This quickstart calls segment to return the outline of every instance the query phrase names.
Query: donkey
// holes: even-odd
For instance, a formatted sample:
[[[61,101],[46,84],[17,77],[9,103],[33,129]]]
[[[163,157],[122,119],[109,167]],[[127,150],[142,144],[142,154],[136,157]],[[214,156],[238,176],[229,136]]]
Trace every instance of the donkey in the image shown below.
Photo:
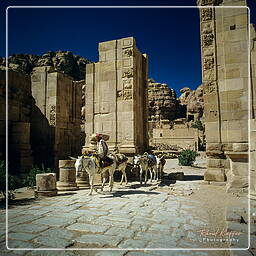
[[[163,173],[163,171],[166,161],[164,155],[160,156],[160,155],[156,157],[157,163],[157,170],[161,180]]]
[[[77,158],[70,157],[71,159],[76,160],[75,165],[76,172],[76,176],[79,177],[82,171],[86,171],[88,173],[89,177],[90,190],[88,194],[88,195],[92,195],[93,190],[97,191],[94,187],[93,182],[94,184],[94,178],[97,173],[100,173],[103,181],[102,182],[101,190],[102,192],[106,181],[106,175],[103,174],[107,171],[109,172],[109,180],[110,192],[112,191],[113,187],[113,175],[116,168],[116,163],[115,159],[110,156],[113,160],[113,164],[109,166],[105,167],[99,167],[96,163],[96,162],[95,158],[87,156],[81,156]]]
[[[110,153],[110,155],[111,155],[115,158],[117,166],[116,165],[116,170],[122,172],[122,176],[121,179],[120,184],[121,186],[124,180],[125,184],[127,184],[128,183],[127,178],[126,171],[124,170],[126,170],[128,158],[123,154],[119,153]]]
[[[134,168],[138,167],[140,171],[140,184],[142,184],[142,175],[144,171],[145,173],[145,182],[144,184],[148,183],[147,182],[147,173],[149,169],[148,163],[148,159],[147,156],[142,155],[144,156],[137,155],[139,156],[134,156],[134,162],[133,160],[134,166]],[[150,169],[150,174],[152,180],[152,174]]]

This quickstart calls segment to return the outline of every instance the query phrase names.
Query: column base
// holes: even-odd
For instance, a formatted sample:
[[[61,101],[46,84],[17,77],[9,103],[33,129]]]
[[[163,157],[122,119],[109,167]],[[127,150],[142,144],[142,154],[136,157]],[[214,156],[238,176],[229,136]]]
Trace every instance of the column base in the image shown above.
[[[56,190],[42,191],[35,190],[35,196],[38,197],[43,197],[43,196],[47,197],[56,196],[57,194],[57,188]]]
[[[61,181],[57,182],[57,190],[60,191],[72,191],[79,190],[79,189],[76,183],[74,182],[75,183],[60,182]]]

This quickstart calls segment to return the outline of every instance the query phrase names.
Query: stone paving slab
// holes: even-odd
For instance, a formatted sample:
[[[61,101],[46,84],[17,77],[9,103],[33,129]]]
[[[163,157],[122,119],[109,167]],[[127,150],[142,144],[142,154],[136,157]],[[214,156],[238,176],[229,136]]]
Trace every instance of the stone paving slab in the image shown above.
[[[49,228],[46,226],[35,225],[30,223],[31,224],[27,224],[15,225],[9,228],[9,231],[23,232],[30,233],[36,233],[41,232]]]
[[[92,245],[96,245],[100,247],[103,247],[107,245],[112,247],[116,247],[122,240],[122,238],[114,236],[98,234],[89,234],[87,235],[83,235],[77,239],[75,240],[78,242],[83,244]]]
[[[31,223],[36,225],[40,225],[44,224],[42,225],[54,226],[58,226],[58,227],[74,223],[75,221],[69,218],[53,217],[45,216],[47,217],[44,217],[40,219],[34,221]]]
[[[18,233],[16,233],[10,232],[12,233],[8,233],[8,238],[10,239],[14,239],[23,241],[27,241],[31,240],[39,235],[37,234],[21,233],[22,232]]]
[[[45,236],[46,236],[50,239],[55,239],[55,237],[62,238],[69,240],[71,240],[75,235],[74,233],[70,231],[68,232],[67,233],[67,229],[55,227],[54,228],[50,228],[45,231],[40,233],[40,235]]]
[[[41,248],[66,248],[74,244],[74,240],[73,242],[72,240],[58,237],[54,237],[54,238],[46,236],[41,236],[34,239],[33,242],[38,244]]]
[[[117,246],[120,248],[135,248],[133,249],[145,248],[145,246],[146,246],[148,242],[146,240],[132,239],[128,239],[124,241]]]
[[[100,233],[104,232],[109,228],[105,226],[96,225],[81,223],[76,223],[72,225],[65,227],[69,230],[73,230],[83,232]]]

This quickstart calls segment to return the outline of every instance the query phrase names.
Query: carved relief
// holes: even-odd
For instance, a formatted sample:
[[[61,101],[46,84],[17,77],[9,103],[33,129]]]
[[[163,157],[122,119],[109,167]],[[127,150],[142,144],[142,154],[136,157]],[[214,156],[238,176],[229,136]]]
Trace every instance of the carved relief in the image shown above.
[[[216,83],[212,82],[208,82],[210,83],[205,83],[204,86],[204,93],[207,94],[208,94],[216,92]]]
[[[118,91],[117,92],[117,98],[119,99],[123,99],[123,92],[124,91],[120,90]]]
[[[49,120],[50,118],[49,123],[50,125],[55,126],[56,124],[56,106],[51,106],[50,109],[50,116]]]
[[[203,34],[202,37],[202,41],[203,47],[207,47],[213,45],[214,38],[214,34],[210,33],[212,34]]]
[[[204,70],[206,70],[214,68],[214,57],[208,57],[204,58],[203,62],[203,66]]]
[[[124,89],[132,89],[132,85],[133,79],[131,78],[126,78],[128,79],[123,79],[123,85]]]
[[[205,8],[201,9],[201,20],[204,21],[208,21],[213,19],[213,9],[211,8]]]
[[[212,22],[208,22],[206,23],[202,23],[202,33],[205,34],[209,34],[213,33],[213,26]]]
[[[124,90],[124,100],[128,100],[132,99],[132,90]]]
[[[206,81],[211,81],[216,80],[215,73],[215,69],[210,69],[206,70],[203,70],[203,80]]]
[[[207,5],[211,5],[215,4],[215,0],[201,0],[200,5],[204,6]]]
[[[205,57],[209,57],[214,56],[214,49],[212,48],[205,48],[203,52],[203,54]]]
[[[129,57],[133,56],[133,49],[131,48],[126,48],[128,49],[124,49],[123,52],[123,57]]]
[[[128,78],[133,77],[133,69],[131,68],[132,69],[123,70],[122,78]]]

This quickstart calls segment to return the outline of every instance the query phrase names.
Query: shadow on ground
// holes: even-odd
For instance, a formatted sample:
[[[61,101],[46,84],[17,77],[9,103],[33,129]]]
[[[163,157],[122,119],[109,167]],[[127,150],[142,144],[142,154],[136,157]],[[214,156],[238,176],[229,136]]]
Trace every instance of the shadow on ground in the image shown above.
[[[191,181],[200,180],[204,180],[204,176],[202,175],[185,175],[184,177],[184,181]]]
[[[12,200],[8,200],[8,207],[9,209],[14,207],[16,206],[25,205],[29,205],[37,200],[36,198],[27,198],[23,199],[18,199]],[[6,201],[4,200],[0,202],[0,209],[5,209],[6,207]]]
[[[121,197],[127,195],[143,194],[146,195],[155,195],[159,194],[158,192],[154,192],[139,190],[127,190],[123,191],[115,191],[109,194],[105,194],[105,195],[103,194],[101,195],[104,195],[104,198]]]

